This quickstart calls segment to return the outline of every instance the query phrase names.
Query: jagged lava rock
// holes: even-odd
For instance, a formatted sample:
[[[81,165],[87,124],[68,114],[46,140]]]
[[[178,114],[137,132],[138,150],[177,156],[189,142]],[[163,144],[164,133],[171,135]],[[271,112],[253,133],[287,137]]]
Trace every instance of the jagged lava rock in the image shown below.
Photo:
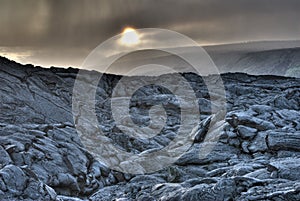
[[[204,140],[207,134],[208,119],[211,119],[211,100],[221,98],[216,94],[209,94],[206,85],[200,76],[190,73],[181,74],[189,82],[195,92],[200,109],[199,130],[192,145],[175,164],[155,172],[143,175],[133,175],[109,169],[102,161],[98,161],[83,145],[75,127],[78,114],[72,114],[72,96],[74,83],[78,70],[53,68],[46,69],[29,65],[24,66],[4,58],[0,58],[0,181],[0,200],[7,200],[117,200],[249,200],[296,200],[300,200],[299,152],[300,118],[300,79],[275,76],[255,76],[239,73],[228,73],[221,76],[225,86],[227,112],[225,121],[213,122],[219,130],[215,130],[220,136],[210,153],[199,158],[200,147],[211,146],[212,142]],[[103,75],[96,94],[96,110],[99,126],[110,140],[121,149],[137,154],[147,151],[155,151],[169,144],[175,137],[180,126],[180,108],[175,97],[166,90],[158,87],[152,86],[142,88],[132,97],[124,97],[132,100],[130,107],[133,121],[141,126],[149,124],[149,107],[170,100],[164,105],[167,112],[166,124],[160,134],[150,139],[140,139],[125,135],[117,126],[111,114],[110,98],[113,88],[122,77],[114,75]],[[128,95],[126,87],[118,96],[122,97]],[[206,78],[213,84],[216,80],[216,76]],[[169,79],[166,74],[163,79]]]

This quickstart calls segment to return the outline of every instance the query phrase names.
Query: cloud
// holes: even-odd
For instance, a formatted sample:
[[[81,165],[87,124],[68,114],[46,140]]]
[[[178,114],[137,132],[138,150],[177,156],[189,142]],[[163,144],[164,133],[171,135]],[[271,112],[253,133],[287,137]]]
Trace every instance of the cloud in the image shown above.
[[[300,25],[298,21],[300,14],[297,10],[300,6],[300,1],[296,0],[250,0],[178,0],[91,0],[87,1],[77,0],[61,0],[57,1],[51,0],[0,0],[0,46],[7,47],[34,47],[32,51],[36,53],[38,49],[43,49],[51,55],[55,55],[55,51],[61,50],[67,54],[77,52],[74,57],[84,50],[91,50],[105,40],[119,33],[127,25],[133,26],[137,28],[163,28],[177,31],[188,36],[202,44],[229,43],[243,41],[270,40],[291,40],[300,39]],[[63,59],[58,57],[53,59]]]

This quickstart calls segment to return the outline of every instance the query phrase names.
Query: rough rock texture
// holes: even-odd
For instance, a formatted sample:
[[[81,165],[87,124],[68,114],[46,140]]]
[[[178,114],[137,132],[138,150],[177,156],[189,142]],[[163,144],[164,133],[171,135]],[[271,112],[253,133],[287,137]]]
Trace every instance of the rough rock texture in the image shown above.
[[[125,174],[107,168],[101,161],[97,161],[84,147],[76,131],[72,113],[72,91],[77,69],[45,69],[29,65],[23,66],[8,60],[0,58],[0,98],[1,102],[0,117],[0,200],[116,200],[120,201],[133,200],[153,201],[158,200],[276,200],[300,200],[300,79],[271,76],[252,76],[240,73],[221,75],[226,89],[227,112],[225,121],[215,123],[221,127],[219,141],[212,151],[203,160],[198,157],[199,147],[204,146],[203,138],[206,134],[205,126],[210,118],[210,99],[218,98],[217,95],[208,95],[205,85],[200,77],[189,73],[183,75],[194,89],[199,102],[201,117],[199,121],[201,131],[188,151],[174,164],[152,174],[138,175]],[[97,109],[98,119],[103,129],[113,142],[127,151],[137,153],[166,146],[175,137],[178,126],[178,108],[175,101],[166,96],[167,92],[154,87],[141,90],[142,102],[146,101],[151,106],[166,100],[170,100],[167,123],[160,135],[148,141],[131,138],[122,134],[113,121],[109,109],[111,88],[119,81],[121,76],[105,75],[97,93]],[[132,115],[135,122],[148,125],[147,109],[138,110],[140,105],[133,97],[132,110],[140,112]],[[211,76],[212,83],[215,76]]]

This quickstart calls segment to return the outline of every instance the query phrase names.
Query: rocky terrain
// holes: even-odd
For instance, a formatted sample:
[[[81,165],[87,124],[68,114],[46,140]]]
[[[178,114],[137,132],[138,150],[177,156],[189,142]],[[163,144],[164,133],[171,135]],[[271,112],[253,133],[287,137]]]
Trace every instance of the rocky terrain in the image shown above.
[[[275,76],[256,76],[239,73],[224,74],[221,76],[225,86],[227,111],[225,120],[214,122],[215,117],[211,112],[210,100],[217,99],[217,95],[208,94],[207,89],[201,78],[195,74],[187,73],[183,74],[193,88],[197,97],[200,110],[199,129],[192,145],[174,164],[153,173],[135,175],[112,170],[99,161],[84,147],[76,130],[72,112],[72,92],[78,70],[53,68],[47,69],[19,64],[1,57],[0,62],[0,98],[1,102],[0,121],[0,200],[110,200],[124,201],[131,200],[147,201],[162,200],[208,200],[275,200],[300,200],[300,79]],[[112,88],[121,77],[113,75],[105,75],[98,88],[96,110],[99,123],[108,137],[118,146],[129,152],[136,153],[166,146],[176,135],[180,109],[172,99],[166,106],[168,113],[166,124],[160,135],[148,141],[124,136],[117,127],[112,118],[109,105]],[[173,95],[152,85],[152,87],[143,89],[141,94],[144,104],[133,102],[130,108],[136,108],[140,113],[132,115],[135,122],[146,125],[149,120],[145,103],[151,106],[164,101],[165,94]],[[215,147],[204,159],[198,159],[199,148],[210,141],[203,142],[203,138],[207,133],[207,127],[212,121],[220,137]],[[216,77],[210,75],[212,83]]]

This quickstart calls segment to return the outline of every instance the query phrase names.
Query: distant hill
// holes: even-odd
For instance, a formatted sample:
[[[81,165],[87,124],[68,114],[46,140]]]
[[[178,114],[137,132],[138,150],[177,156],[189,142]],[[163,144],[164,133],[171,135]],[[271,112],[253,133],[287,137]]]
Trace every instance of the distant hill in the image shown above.
[[[259,75],[263,75],[267,74],[276,75],[289,76],[300,77],[300,48],[287,48],[289,49],[269,50],[264,51],[242,52],[224,52],[220,53],[216,52],[208,52],[217,66],[221,72],[242,72],[250,74]]]
[[[242,72],[255,75],[274,75],[285,76],[300,77],[300,41],[297,40],[293,41],[270,41],[248,42],[243,43],[227,44],[208,46],[203,47],[209,55],[221,73],[232,72]],[[150,50],[145,50],[143,51],[133,52],[119,59],[110,66],[109,70],[105,70],[105,72],[115,74],[126,74],[135,68],[143,65],[156,64],[167,66],[178,72],[190,72],[193,68],[185,61],[181,58],[162,51]],[[139,75],[157,75],[170,73],[169,69],[163,69],[159,66],[149,65],[140,72],[133,72]],[[178,50],[185,55],[197,57],[199,56],[195,47],[179,47],[175,49]],[[104,71],[104,69],[100,69],[90,68],[93,70]],[[205,62],[198,65],[205,68]]]
[[[265,42],[255,42],[230,44],[211,46],[205,46],[203,47],[209,55],[221,73],[232,72],[242,72],[255,75],[274,75],[287,76],[300,77],[300,41],[267,41]],[[184,72],[191,70],[189,64],[178,57],[164,52],[159,52],[151,50],[131,53],[115,62],[110,69],[110,73],[119,73],[124,74],[136,66],[152,63],[156,63],[172,67],[175,71]],[[180,51],[186,55],[198,57],[195,47],[179,47]],[[165,71],[160,71],[154,68],[152,74],[161,74],[168,73]],[[150,73],[152,68],[150,66],[149,69],[146,73]]]

